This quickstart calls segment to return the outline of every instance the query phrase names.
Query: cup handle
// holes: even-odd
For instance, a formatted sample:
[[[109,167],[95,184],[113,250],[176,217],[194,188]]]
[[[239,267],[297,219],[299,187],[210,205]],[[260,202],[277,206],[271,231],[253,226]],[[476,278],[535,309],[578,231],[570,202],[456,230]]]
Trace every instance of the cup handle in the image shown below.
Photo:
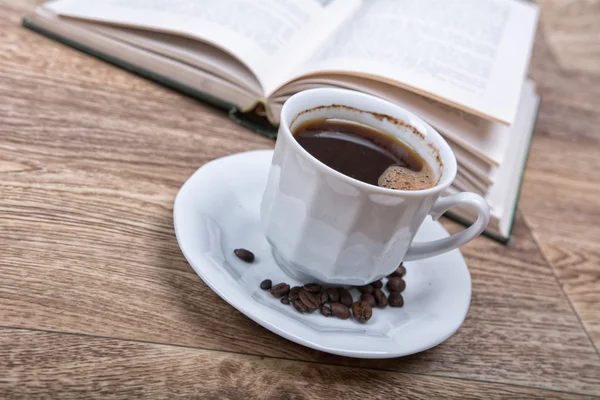
[[[413,242],[404,257],[404,261],[411,261],[435,256],[457,248],[472,240],[483,232],[490,219],[490,210],[488,204],[481,196],[474,193],[465,192],[438,199],[434,204],[430,213],[434,221],[437,220],[442,214],[455,205],[466,205],[476,208],[478,215],[477,220],[470,227],[459,233],[454,234],[449,237],[429,242]]]

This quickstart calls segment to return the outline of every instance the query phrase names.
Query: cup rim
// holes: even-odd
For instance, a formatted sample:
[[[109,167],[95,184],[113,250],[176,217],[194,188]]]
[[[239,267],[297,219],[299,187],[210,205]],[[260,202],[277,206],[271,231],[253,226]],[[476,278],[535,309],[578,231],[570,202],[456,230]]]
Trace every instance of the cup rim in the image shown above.
[[[293,143],[294,149],[313,161],[321,169],[351,184],[370,191],[387,195],[393,194],[405,196],[421,197],[443,191],[449,187],[456,177],[457,171],[457,162],[454,154],[448,144],[438,131],[413,113],[397,105],[378,97],[353,90],[334,88],[316,88],[299,92],[293,95],[284,103],[281,113],[279,134],[283,133]],[[412,190],[406,190],[386,188],[370,184],[348,176],[328,166],[319,160],[302,147],[295,138],[291,131],[291,125],[299,114],[290,115],[290,109],[295,101],[310,101],[311,96],[317,97],[324,94],[340,99],[325,105],[323,100],[302,109],[306,110],[321,106],[345,106],[349,97],[368,102],[372,105],[372,111],[361,107],[349,106],[365,112],[388,115],[403,122],[422,133],[420,129],[408,120],[414,120],[427,129],[426,136],[435,138],[434,143],[423,138],[424,142],[431,144],[440,153],[442,172],[435,186],[426,189]],[[391,110],[394,112],[380,112],[385,109]]]

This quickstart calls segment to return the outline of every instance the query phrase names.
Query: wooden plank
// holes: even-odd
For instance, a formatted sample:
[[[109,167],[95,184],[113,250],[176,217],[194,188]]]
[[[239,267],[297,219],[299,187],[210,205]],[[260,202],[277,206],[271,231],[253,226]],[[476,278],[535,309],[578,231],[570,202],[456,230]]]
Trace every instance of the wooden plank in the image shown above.
[[[588,143],[576,143],[544,137],[536,139],[523,191],[522,206],[526,213],[526,218],[552,267],[556,276],[582,321],[597,349],[600,348],[600,256],[598,244],[600,240],[600,214],[599,210],[600,180],[594,171],[600,164],[597,154],[597,146],[592,146]],[[549,161],[545,154],[552,148],[562,148],[562,155]]]
[[[592,393],[600,391],[600,362],[546,265],[521,260],[523,247],[532,247],[532,240],[519,220],[514,256],[510,245],[502,256],[480,248],[487,239],[482,239],[465,248],[472,274],[474,291],[471,309],[467,320],[458,333],[445,344],[422,354],[402,359],[379,361],[361,361],[326,355],[288,342],[258,326],[218,298],[188,267],[180,253],[172,233],[170,200],[161,202],[162,195],[138,199],[124,186],[119,189],[125,194],[116,197],[113,192],[69,190],[67,181],[61,179],[38,188],[31,181],[24,184],[17,179],[2,184],[3,201],[0,207],[1,222],[0,241],[11,252],[3,252],[2,266],[3,278],[0,282],[0,321],[1,325],[83,333],[279,357],[502,382],[510,382],[553,389]],[[78,158],[72,156],[61,169],[80,171]],[[21,153],[22,161],[32,157],[29,153]],[[47,162],[47,170],[60,169]],[[158,178],[158,174],[145,178],[150,182]],[[82,173],[75,173],[75,182],[82,178]]]
[[[488,399],[515,398],[573,399],[581,397],[565,393],[539,390],[510,385],[380,371],[375,369],[341,367],[220,352],[81,336],[6,329],[0,329],[0,397],[5,398],[105,398],[126,399],[134,397],[167,398],[179,397],[245,399],[250,398],[295,399],[352,398],[403,398],[420,399],[443,398],[484,398]]]
[[[531,74],[537,82],[542,101],[536,136],[533,141],[522,193],[521,207],[527,221],[561,285],[597,348],[600,349],[600,260],[598,249],[600,238],[600,178],[597,172],[600,167],[598,152],[600,145],[600,109],[600,69],[598,39],[600,24],[590,22],[600,20],[600,2],[541,0],[545,35],[537,38]]]
[[[600,300],[600,254],[597,242],[593,244],[581,240],[577,237],[567,237],[539,228],[539,241],[546,256],[553,267],[557,277],[595,345],[598,351],[600,348]]]
[[[561,67],[567,70],[583,71],[597,74],[600,63],[600,26],[598,22],[600,18],[600,1],[596,0],[537,0],[542,10],[541,18],[548,40]]]

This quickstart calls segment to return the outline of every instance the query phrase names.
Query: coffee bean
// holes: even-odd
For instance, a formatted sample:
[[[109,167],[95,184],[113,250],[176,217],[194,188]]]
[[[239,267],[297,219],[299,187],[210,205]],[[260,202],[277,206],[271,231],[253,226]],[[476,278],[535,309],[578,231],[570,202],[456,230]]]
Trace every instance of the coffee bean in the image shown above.
[[[302,287],[298,286],[294,286],[296,287],[291,288],[288,294],[288,297],[291,299],[289,300],[294,300],[299,299],[299,294],[302,289]]]
[[[374,295],[370,293],[362,293],[361,296],[361,301],[365,301],[371,305],[372,307],[376,305],[376,301]]]
[[[403,277],[405,274],[406,276],[406,270],[402,262],[393,273],[388,276],[389,278],[394,277]]]
[[[352,296],[348,290],[342,287],[340,287],[339,289],[338,287],[339,298],[339,302],[349,308],[352,305],[353,301]]]
[[[317,293],[321,291],[321,286],[315,283],[309,283],[304,285],[304,290],[308,291],[306,292]]]
[[[294,308],[301,313],[306,313],[308,310],[304,304],[298,299],[294,300],[292,300],[291,303]]]
[[[402,278],[398,277],[391,277],[393,278],[389,278],[386,286],[390,291],[391,292],[401,292],[406,288],[406,284],[404,280]]]
[[[324,290],[323,290],[316,296],[321,306],[327,303],[329,297],[326,291]]]
[[[313,294],[304,290],[302,290],[299,295],[299,299],[309,312],[312,312],[318,309],[320,305],[319,302]]]
[[[378,288],[379,289],[375,289],[374,295],[376,306],[380,308],[384,308],[387,307],[388,303],[388,299],[385,294],[382,290]]]
[[[241,248],[234,250],[234,254],[239,258],[244,261],[248,263],[252,263],[255,259],[254,255],[251,251]]]
[[[341,303],[335,303],[331,304],[331,310],[333,315],[341,319],[348,319],[350,316],[350,311],[348,307]]]
[[[269,290],[272,286],[272,281],[269,279],[264,279],[260,284],[260,288],[263,290]]]
[[[374,289],[371,285],[366,285],[364,286],[359,286],[358,289],[361,293],[373,293]]]
[[[389,301],[389,305],[392,307],[402,307],[404,303],[403,298],[400,292],[391,292],[388,299]]]
[[[281,297],[287,294],[288,294],[289,290],[290,290],[290,286],[285,283],[280,283],[276,285],[272,287],[271,286],[270,293],[275,297]]]
[[[284,282],[273,285],[270,279],[263,280],[260,284],[261,289],[270,291],[273,296],[280,298],[280,302],[285,305],[291,304],[299,313],[311,313],[319,309],[321,314],[326,317],[333,315],[338,318],[347,319],[353,315],[358,322],[365,323],[371,319],[374,307],[383,308],[388,306],[397,307],[403,307],[404,301],[401,293],[406,287],[406,282],[398,275],[407,273],[402,265],[388,278],[386,286],[390,291],[389,297],[384,293],[382,280],[378,280],[368,285],[356,287],[361,293],[359,301],[354,302],[350,291],[343,287],[331,287],[327,288],[315,283],[309,283],[302,286],[291,287]],[[331,305],[325,305],[328,301]]]
[[[334,303],[340,302],[339,301],[340,299],[338,290],[336,289],[338,288],[328,288],[327,290],[328,298],[329,302]]]
[[[372,316],[372,307],[368,302],[364,301],[357,302],[353,303],[352,308],[352,312],[354,317],[358,322],[362,323],[366,323]]]

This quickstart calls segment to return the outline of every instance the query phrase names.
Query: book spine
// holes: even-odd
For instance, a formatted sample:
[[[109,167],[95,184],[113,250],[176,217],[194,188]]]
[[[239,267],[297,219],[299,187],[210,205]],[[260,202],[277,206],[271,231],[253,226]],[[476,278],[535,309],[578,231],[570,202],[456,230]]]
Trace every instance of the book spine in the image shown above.
[[[256,114],[254,110],[247,112],[243,112],[237,108],[229,109],[228,115],[230,119],[231,119],[241,126],[248,129],[253,131],[261,135],[271,139],[275,139],[277,135],[277,129],[263,122],[256,122],[257,119],[262,118]]]

